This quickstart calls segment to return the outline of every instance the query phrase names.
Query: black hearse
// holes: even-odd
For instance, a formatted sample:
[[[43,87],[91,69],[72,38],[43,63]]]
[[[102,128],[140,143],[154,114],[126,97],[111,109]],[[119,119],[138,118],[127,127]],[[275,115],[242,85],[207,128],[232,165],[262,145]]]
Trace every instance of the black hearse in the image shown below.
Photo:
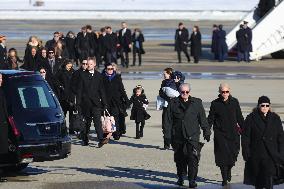
[[[0,70],[3,77],[3,87],[6,98],[9,120],[9,154],[6,155],[5,161],[1,163],[0,167],[9,167],[9,169],[19,170],[24,169],[27,165],[33,161],[45,161],[66,158],[71,152],[71,139],[68,135],[64,115],[59,103],[55,95],[45,80],[38,74],[34,72],[10,70]]]

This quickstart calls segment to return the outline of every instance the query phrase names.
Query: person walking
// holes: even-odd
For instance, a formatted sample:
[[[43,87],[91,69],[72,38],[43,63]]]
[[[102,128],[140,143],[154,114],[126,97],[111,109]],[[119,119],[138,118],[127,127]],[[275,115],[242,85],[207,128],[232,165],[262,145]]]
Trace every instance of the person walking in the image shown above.
[[[215,24],[213,25],[212,38],[211,47],[211,51],[214,55],[214,60],[218,60],[219,59],[218,50],[218,32],[219,30],[217,25]]]
[[[60,39],[60,32],[57,31],[53,33],[53,39],[47,41],[45,45],[45,46],[47,49],[54,48],[55,48],[57,43]]]
[[[266,96],[262,96],[258,98],[257,106],[246,118],[244,124],[244,128],[242,136],[242,150],[243,158],[245,161],[244,180],[244,184],[251,185],[255,186],[255,189],[273,189],[274,184],[273,179],[276,174],[276,169],[277,165],[284,165],[284,135],[282,123],[280,117],[276,113],[271,111],[271,104],[270,99]]]
[[[118,45],[120,49],[120,53],[121,63],[122,66],[128,68],[129,64],[129,52],[131,51],[131,47],[132,39],[131,30],[127,28],[127,24],[126,22],[122,22],[121,24],[121,28],[118,33]]]
[[[112,64],[106,64],[104,70],[102,74],[103,78],[103,83],[105,91],[108,108],[109,113],[114,117],[116,125],[116,130],[112,135],[115,140],[119,140],[121,135],[119,126],[120,120],[119,122],[120,117],[119,115],[122,108],[122,104],[125,100],[129,105],[129,100],[126,93],[122,80],[120,75],[119,75],[115,72],[113,67]]]
[[[228,49],[228,47],[226,41],[226,31],[223,30],[223,25],[219,25],[218,27],[219,29],[217,35],[217,42],[218,50],[219,62],[224,62],[225,59],[227,55]]]
[[[4,162],[1,161],[4,161],[4,155],[8,153],[8,116],[6,103],[5,96],[4,92],[2,88],[3,80],[3,76],[0,72],[0,164]],[[1,177],[2,171],[3,170],[0,170],[0,182],[4,182],[8,180]]]
[[[161,86],[159,90],[159,97],[161,97],[165,102],[169,103],[171,99],[171,97],[170,97],[164,92],[163,88],[168,86],[170,84],[174,83],[175,87],[175,88],[179,88],[179,80],[175,80],[172,78],[174,70],[173,69],[169,67],[170,68],[165,68],[164,71],[163,76],[164,74],[164,79],[161,84]],[[167,106],[165,105],[163,106],[162,119],[162,128],[164,143],[164,149],[166,150],[170,149],[170,140],[166,138],[165,133],[165,123],[166,119],[165,114],[166,116]]]
[[[142,138],[144,135],[145,120],[147,120],[151,117],[146,111],[146,107],[148,106],[149,102],[146,96],[143,88],[141,85],[137,85],[133,90],[133,94],[130,99],[130,103],[133,104],[131,111],[130,121],[131,120],[135,120],[136,128],[136,137],[134,138],[138,139]]]
[[[117,53],[118,39],[117,34],[113,32],[111,27],[109,26],[107,26],[106,29],[106,33],[107,33],[105,37],[105,41],[106,53],[106,63],[113,63],[111,62],[117,63]]]
[[[7,65],[8,69],[10,69],[17,70],[19,66],[19,62],[20,63],[24,62],[18,57],[17,50],[14,48],[10,48],[8,52]]]
[[[177,51],[178,61],[178,63],[181,63],[181,52],[185,52],[184,53],[186,57],[188,62],[190,62],[190,58],[189,56],[187,47],[188,47],[189,34],[188,30],[187,30],[182,22],[180,22],[178,26],[178,28],[175,33],[175,51]]]
[[[74,110],[75,103],[74,105],[74,95],[72,91],[72,76],[74,72],[74,69],[72,68],[73,64],[71,60],[67,59],[66,59],[62,66],[62,69],[61,69],[57,72],[55,76],[56,80],[58,83],[59,100],[65,116],[66,116],[67,112],[69,112],[69,134],[74,134],[74,132],[72,128],[70,127],[71,123],[70,123],[72,115],[72,111]]]
[[[37,53],[37,47],[31,47],[30,50],[32,52],[26,52],[26,55],[24,57],[24,64],[20,67],[22,68],[29,71],[38,71],[38,67],[37,58],[38,54]]]
[[[204,145],[199,142],[200,138],[201,128],[203,131],[203,136],[205,140],[210,141],[210,128],[207,122],[205,111],[201,99],[190,96],[191,89],[189,84],[184,83],[179,86],[180,96],[172,99],[169,103],[166,114],[165,129],[165,137],[170,140],[174,151],[174,160],[176,164],[178,180],[176,184],[181,186],[185,183],[183,177],[187,169],[189,184],[189,188],[193,188],[197,187],[196,181],[198,170],[198,165],[200,158],[201,147]]]
[[[202,50],[201,41],[201,34],[198,26],[194,26],[193,29],[193,31],[189,40],[191,43],[191,56],[195,57],[194,58],[194,63],[198,63],[199,61]]]
[[[213,124],[214,136],[214,149],[215,161],[216,165],[220,168],[222,177],[222,186],[228,185],[226,184],[231,181],[231,170],[237,160],[240,148],[240,129],[242,128],[244,120],[238,100],[231,95],[231,90],[230,86],[226,83],[221,83],[219,87],[219,93],[218,98],[211,102],[210,110],[208,117],[208,121],[210,128]]]
[[[83,72],[78,88],[78,93],[77,103],[83,107],[81,112],[86,119],[86,129],[82,135],[83,145],[86,146],[89,144],[88,133],[89,135],[92,119],[96,130],[97,137],[99,141],[98,147],[102,147],[105,143],[105,141],[103,137],[103,133],[101,121],[101,113],[107,109],[107,103],[105,91],[103,83],[103,79],[100,73],[95,70],[96,64],[96,58],[87,58],[88,66],[87,71]]]
[[[135,28],[134,31],[133,35],[132,33],[133,50],[133,62],[132,66],[135,66],[136,62],[136,53],[138,56],[139,66],[141,66],[142,60],[142,54],[145,54],[144,47],[143,49],[144,36],[140,29],[139,28]]]

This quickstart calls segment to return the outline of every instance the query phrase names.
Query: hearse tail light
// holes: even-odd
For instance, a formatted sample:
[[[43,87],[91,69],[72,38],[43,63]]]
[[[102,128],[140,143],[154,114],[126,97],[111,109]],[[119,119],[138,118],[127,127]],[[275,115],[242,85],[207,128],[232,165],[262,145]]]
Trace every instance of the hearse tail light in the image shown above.
[[[12,116],[9,116],[8,119],[11,127],[14,135],[17,137],[21,136],[20,135],[20,133],[16,126],[14,119]]]

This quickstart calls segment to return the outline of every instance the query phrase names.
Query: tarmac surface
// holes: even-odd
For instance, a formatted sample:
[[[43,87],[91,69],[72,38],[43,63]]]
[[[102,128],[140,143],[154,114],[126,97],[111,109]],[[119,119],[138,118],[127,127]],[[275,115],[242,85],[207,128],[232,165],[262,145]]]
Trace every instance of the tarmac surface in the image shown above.
[[[102,148],[97,148],[96,136],[92,127],[90,146],[81,146],[81,142],[74,135],[71,156],[65,159],[47,162],[39,162],[31,163],[26,169],[19,173],[10,173],[5,175],[9,182],[0,184],[0,189],[21,189],[25,188],[34,189],[61,189],[65,188],[72,189],[115,189],[119,188],[123,189],[162,188],[179,188],[175,185],[176,179],[176,172],[172,150],[163,150],[163,144],[161,124],[161,116],[162,112],[155,109],[155,103],[162,80],[162,72],[164,68],[170,66],[185,73],[186,79],[192,86],[192,96],[201,98],[207,114],[210,106],[210,102],[216,98],[219,84],[224,81],[230,84],[232,95],[239,99],[244,118],[256,106],[258,97],[265,94],[270,97],[272,104],[272,110],[279,114],[284,121],[284,60],[271,60],[268,56],[259,62],[243,63],[238,63],[232,59],[224,63],[212,62],[208,42],[203,45],[203,56],[199,64],[187,63],[177,64],[171,40],[152,40],[145,42],[146,53],[143,57],[143,65],[139,67],[120,68],[128,96],[130,97],[133,88],[139,83],[143,86],[150,103],[147,111],[152,117],[146,121],[144,138],[139,140],[135,139],[135,123],[126,118],[127,132],[119,141],[112,140]],[[213,139],[202,148],[199,168],[198,189],[221,189],[221,177],[219,169],[215,165]],[[232,171],[232,183],[226,188],[235,189],[250,189],[254,187],[242,185],[244,164],[240,153],[238,160]],[[24,39],[11,40],[9,45],[18,47],[21,55],[24,49]],[[159,28],[174,26],[178,21],[160,22]],[[208,28],[213,24],[209,22],[200,24]],[[276,189],[284,189],[284,185],[274,187]],[[159,22],[155,22],[150,26],[153,27]]]

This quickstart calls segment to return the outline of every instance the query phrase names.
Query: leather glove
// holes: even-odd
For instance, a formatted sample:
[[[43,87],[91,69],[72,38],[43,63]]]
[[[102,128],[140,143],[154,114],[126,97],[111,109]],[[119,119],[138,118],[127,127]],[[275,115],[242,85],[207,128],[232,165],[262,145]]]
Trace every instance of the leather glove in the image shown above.
[[[250,155],[249,151],[243,151],[243,153],[242,153],[244,161],[248,161],[248,160],[250,156]]]
[[[210,135],[204,135],[204,141],[205,139],[208,143],[210,140]]]
[[[210,129],[205,129],[204,131],[203,129],[203,133],[204,141],[205,139],[208,143],[210,141],[210,137],[211,133]]]

